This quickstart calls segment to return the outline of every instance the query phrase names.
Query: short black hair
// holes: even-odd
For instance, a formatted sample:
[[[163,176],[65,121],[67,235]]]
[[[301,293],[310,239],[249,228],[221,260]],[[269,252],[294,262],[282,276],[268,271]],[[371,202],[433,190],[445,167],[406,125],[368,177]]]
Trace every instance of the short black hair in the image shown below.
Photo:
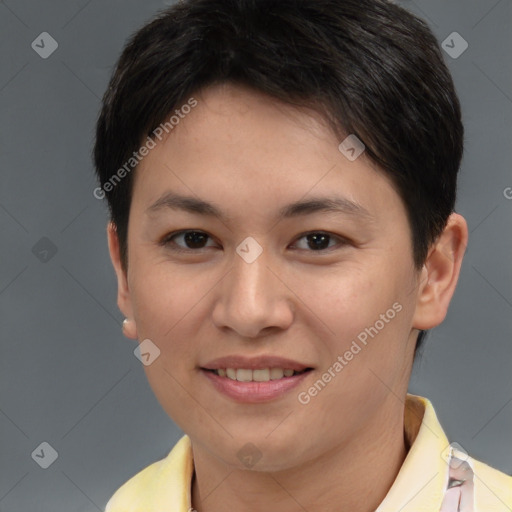
[[[204,87],[227,82],[247,86],[288,104],[313,108],[321,114],[341,141],[349,134],[355,134],[366,146],[365,153],[391,180],[405,205],[411,230],[415,266],[421,269],[431,245],[441,233],[455,205],[457,176],[463,153],[463,129],[460,106],[451,75],[443,59],[438,42],[426,23],[403,8],[385,0],[184,0],[159,14],[131,37],[121,54],[104,97],[96,128],[94,160],[102,197],[107,197],[111,217],[119,238],[122,263],[127,270],[127,232],[134,174],[125,168],[122,179],[111,181],[147,138],[154,139],[154,131],[173,112]]]

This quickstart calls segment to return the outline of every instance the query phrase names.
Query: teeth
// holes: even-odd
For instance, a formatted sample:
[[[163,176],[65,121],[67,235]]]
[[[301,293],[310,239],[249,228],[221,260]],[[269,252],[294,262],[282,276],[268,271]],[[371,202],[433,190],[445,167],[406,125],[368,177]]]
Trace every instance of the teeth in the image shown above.
[[[271,380],[277,380],[286,377],[290,377],[297,373],[293,369],[273,368],[267,368],[251,370],[252,369],[238,369],[229,368],[225,369],[219,369],[215,370],[216,374],[222,377],[226,377],[232,380],[236,380],[242,382],[249,382],[253,381],[258,382],[267,382]]]
[[[257,369],[252,371],[252,378],[254,381],[261,382],[269,381],[270,379],[270,371],[267,367],[267,369]]]
[[[239,381],[244,382],[248,382],[252,380],[252,370],[248,369],[237,369],[236,372],[236,380]]]
[[[284,377],[284,370],[280,368],[272,368],[270,371],[270,379],[272,380],[276,380]]]

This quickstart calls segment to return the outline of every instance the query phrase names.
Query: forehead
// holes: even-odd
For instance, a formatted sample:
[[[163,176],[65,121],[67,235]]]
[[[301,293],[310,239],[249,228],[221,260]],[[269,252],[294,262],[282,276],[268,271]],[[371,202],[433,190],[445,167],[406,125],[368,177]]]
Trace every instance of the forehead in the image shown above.
[[[198,104],[192,109],[181,112],[179,122],[140,163],[135,174],[134,199],[143,198],[146,208],[171,190],[189,196],[194,195],[205,201],[209,198],[229,210],[254,208],[262,210],[279,207],[310,195],[317,196],[338,194],[369,212],[376,209],[388,207],[390,201],[401,201],[388,177],[363,153],[352,162],[340,150],[340,141],[317,112],[304,108],[296,108],[244,87],[223,84],[208,88],[192,96]]]

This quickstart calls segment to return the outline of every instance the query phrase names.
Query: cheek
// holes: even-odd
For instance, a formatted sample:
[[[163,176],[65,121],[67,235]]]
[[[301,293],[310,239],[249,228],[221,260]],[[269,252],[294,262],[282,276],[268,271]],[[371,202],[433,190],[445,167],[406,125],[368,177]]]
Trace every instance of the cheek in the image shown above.
[[[377,381],[370,368],[380,375],[393,375],[402,368],[407,345],[413,308],[410,303],[412,296],[409,292],[410,276],[405,270],[408,266],[394,265],[391,260],[386,266],[382,262],[369,265],[355,264],[344,270],[316,280],[307,278],[303,279],[303,290],[310,290],[306,300],[315,314],[310,330],[323,333],[318,336],[323,342],[318,349],[324,353],[321,357],[325,372],[336,363],[338,356],[344,358],[342,371],[331,370],[337,375],[334,384],[324,396],[325,400],[332,392],[334,401],[342,395],[349,402],[354,398],[372,390]]]
[[[382,277],[382,272],[377,271],[375,265],[365,269],[358,265],[352,265],[338,272],[333,272],[318,279],[318,276],[301,276],[301,285],[307,298],[304,302],[308,304],[317,317],[323,321],[338,348],[342,348],[367,327],[374,324],[380,313],[385,313],[398,298],[397,287],[390,276],[387,280]]]
[[[183,429],[198,422],[204,414],[198,410],[190,396],[194,374],[195,360],[197,346],[193,343],[196,337],[194,330],[199,326],[195,319],[200,314],[201,300],[208,289],[200,276],[174,268],[164,264],[148,265],[139,267],[132,277],[131,290],[134,301],[134,311],[139,340],[150,339],[160,350],[159,356],[150,365],[144,366],[144,371],[154,394],[169,416]]]
[[[155,342],[161,350],[164,359],[176,360],[175,356],[180,355],[181,361],[185,351],[191,350],[191,343],[187,343],[196,323],[191,321],[193,315],[197,315],[206,291],[212,287],[215,280],[187,269],[171,268],[166,264],[151,265],[141,266],[133,276],[131,288],[138,334],[140,340],[148,338]]]

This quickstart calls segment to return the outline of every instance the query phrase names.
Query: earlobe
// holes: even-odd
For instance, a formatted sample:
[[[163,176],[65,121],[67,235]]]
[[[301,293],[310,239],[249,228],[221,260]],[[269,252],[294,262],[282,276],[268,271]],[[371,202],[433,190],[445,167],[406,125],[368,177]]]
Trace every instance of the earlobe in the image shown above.
[[[457,283],[468,238],[468,231],[466,221],[461,215],[454,213],[449,217],[446,227],[431,248],[420,274],[415,314],[413,320],[413,327],[422,330],[428,330],[438,325],[444,320]]]
[[[108,246],[111,259],[117,277],[118,285],[117,303],[119,308],[126,318],[123,324],[123,332],[125,336],[133,339],[137,339],[137,332],[133,312],[130,292],[128,284],[127,274],[124,269],[121,262],[121,258],[119,240],[115,225],[110,221],[107,226],[107,232]]]
[[[122,327],[123,333],[127,338],[136,339],[137,339],[137,332],[136,325],[134,320],[130,318],[125,318],[123,321]]]

